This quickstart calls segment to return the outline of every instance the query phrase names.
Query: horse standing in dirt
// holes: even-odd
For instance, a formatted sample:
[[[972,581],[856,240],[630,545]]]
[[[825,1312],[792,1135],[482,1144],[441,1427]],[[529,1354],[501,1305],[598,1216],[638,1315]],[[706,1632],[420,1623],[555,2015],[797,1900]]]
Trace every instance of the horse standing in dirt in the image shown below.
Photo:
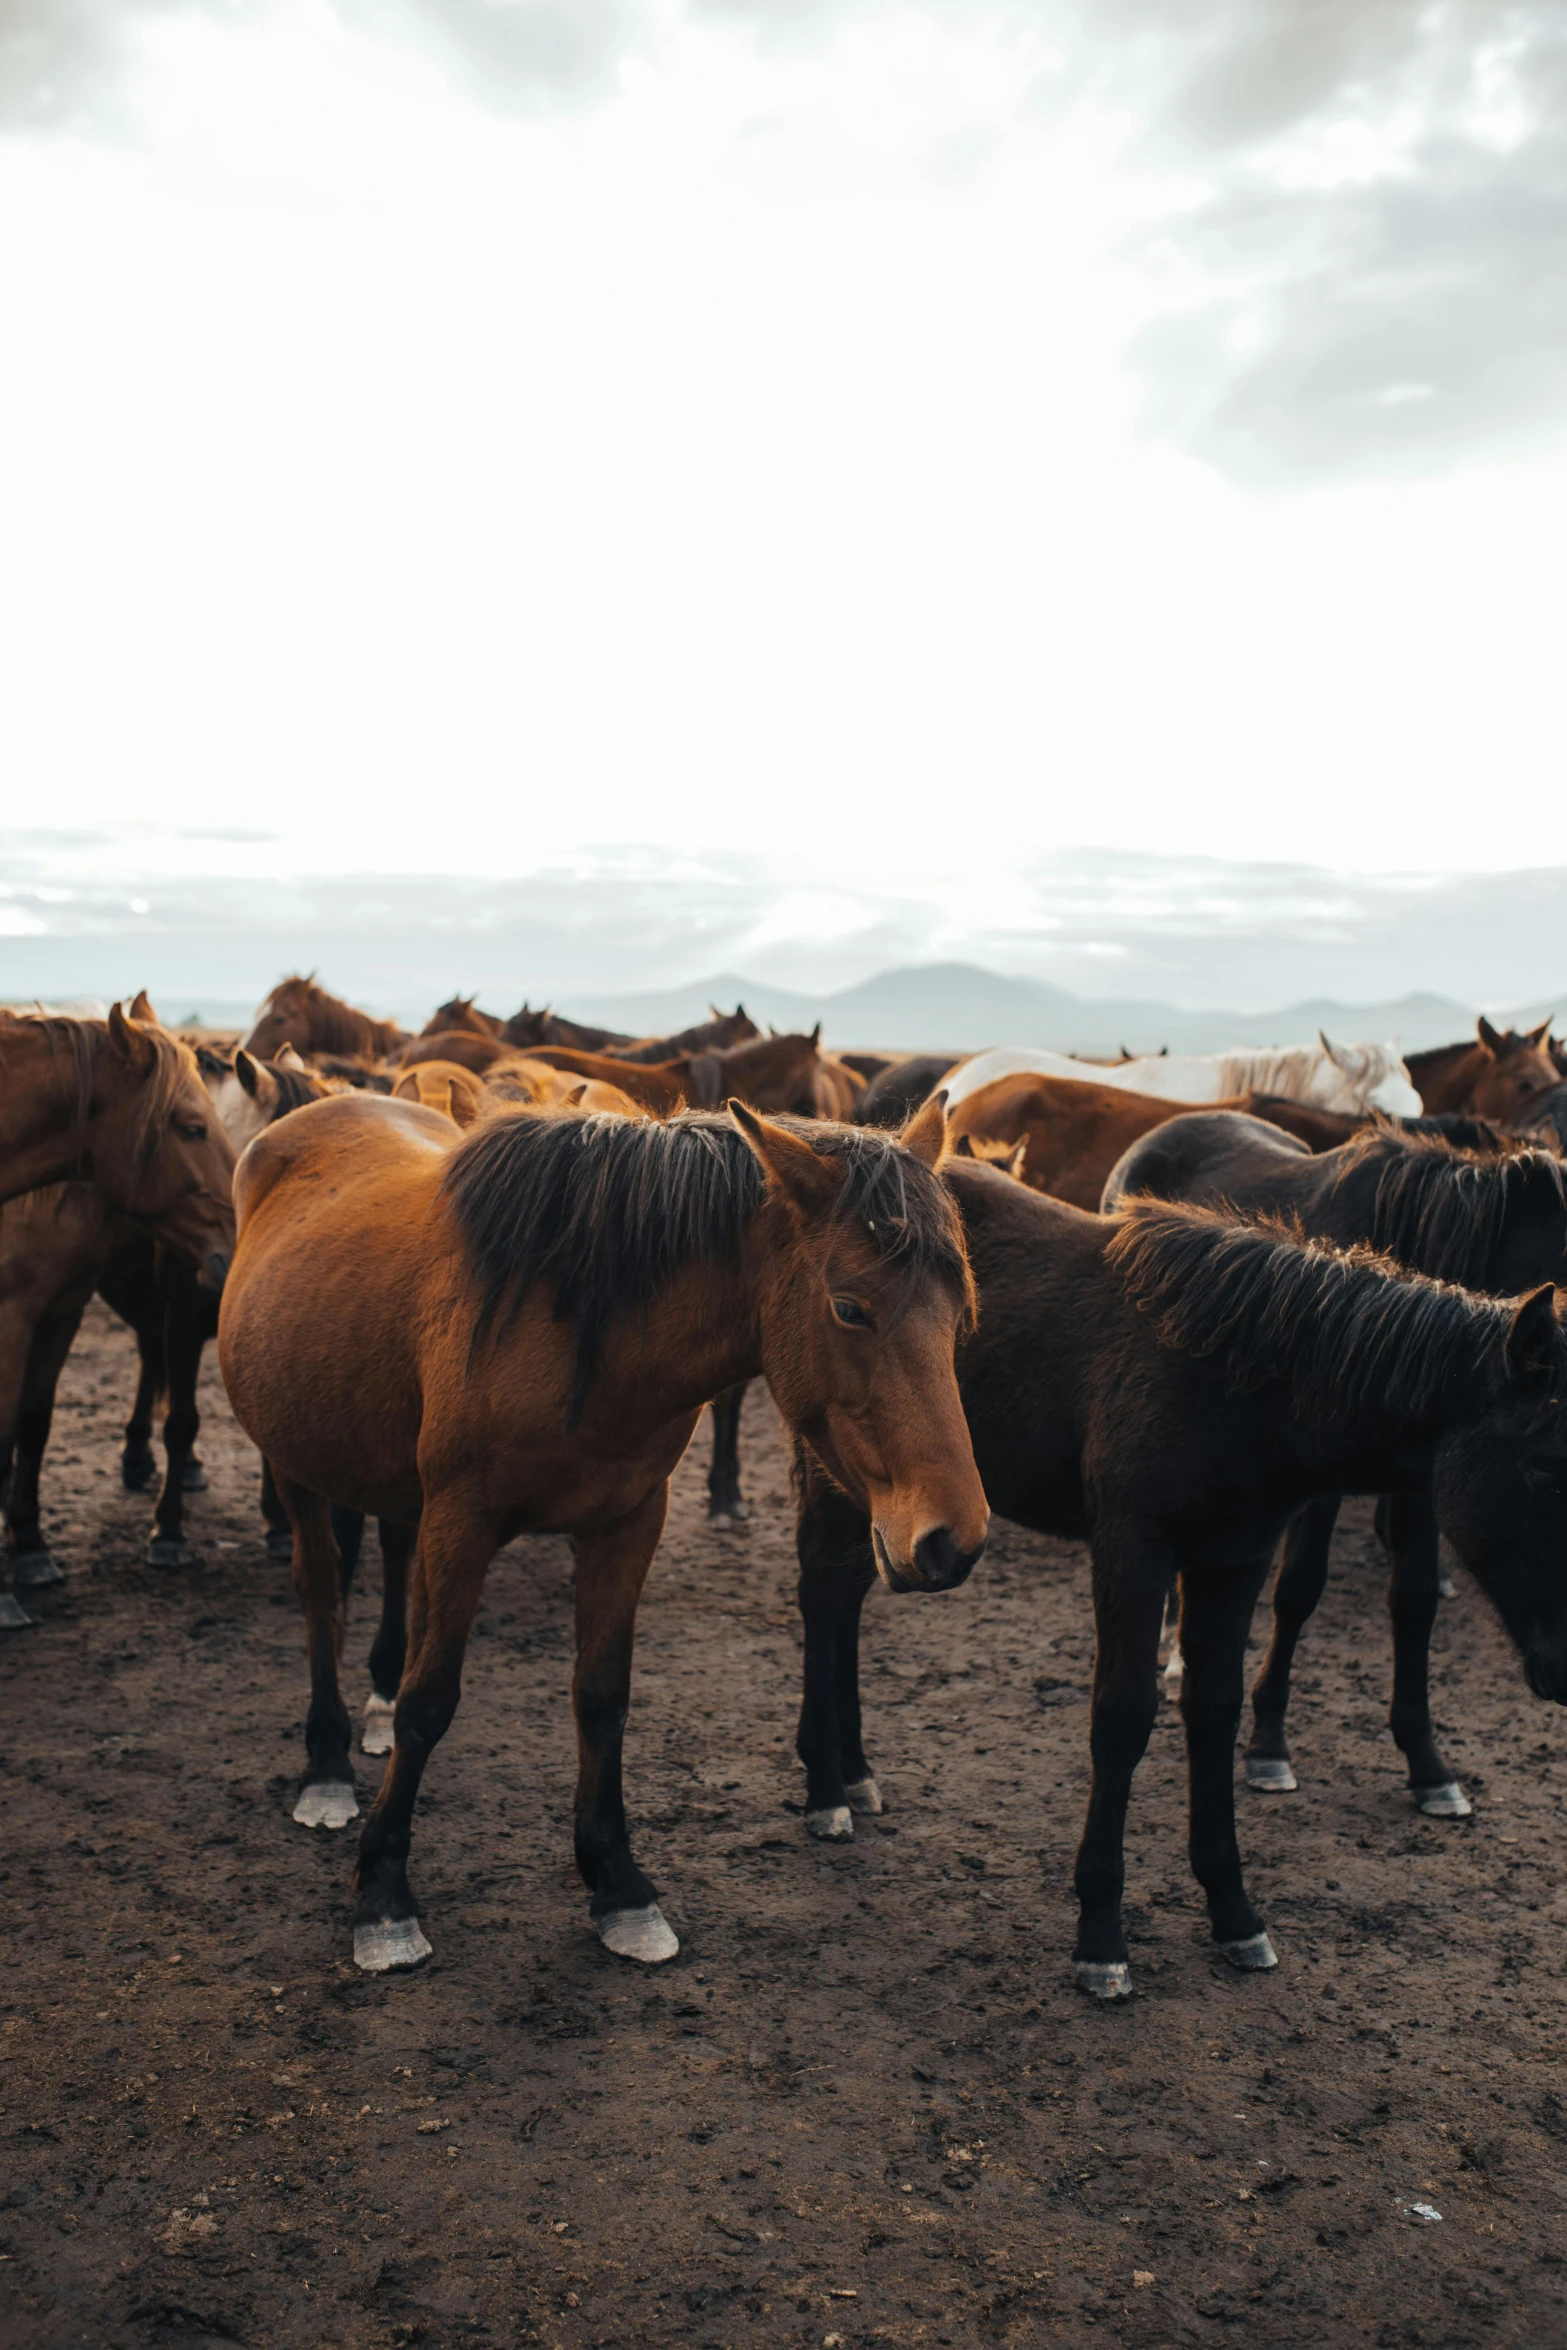
[[[241,1230],[221,1321],[221,1363],[236,1417],[270,1461],[295,1531],[295,1580],[307,1615],[312,1682],[304,1788],[354,1798],[337,1663],[343,1613],[328,1502],[343,1502],[417,1532],[393,1757],[360,1841],[355,1960],[372,1971],[418,1963],[429,1952],[406,1876],[413,1810],[423,1769],[457,1708],[463,1654],[491,1557],[520,1531],[569,1532],[577,1565],[577,1859],[597,1932],[614,1953],[656,1963],[679,1947],[631,1850],[620,1785],[636,1605],[664,1523],[668,1482],[708,1398],[763,1372],[787,1421],[868,1513],[880,1571],[895,1588],[946,1588],[967,1573],[984,1541],[987,1515],[959,1407],[951,1353],[971,1299],[959,1223],[933,1168],[945,1144],[939,1112],[916,1121],[900,1142],[834,1127],[813,1133],[744,1110],[657,1122],[522,1111],[489,1119],[465,1137],[419,1107],[353,1096],[315,1106],[254,1143],[235,1182]]]
[[[1556,1153],[1516,1146],[1466,1150],[1443,1138],[1375,1129],[1317,1158],[1269,1126],[1231,1114],[1198,1112],[1174,1121],[1129,1150],[1106,1183],[1104,1207],[1113,1211],[1134,1196],[1181,1200],[1281,1219],[1313,1238],[1348,1247],[1364,1244],[1415,1273],[1505,1298],[1544,1283],[1567,1284],[1567,1167]],[[1417,1808],[1432,1817],[1467,1817],[1473,1807],[1435,1743],[1429,1700],[1429,1652],[1439,1593],[1438,1517],[1429,1477],[1381,1495],[1376,1521],[1389,1549],[1394,1669],[1389,1721]],[[1322,1599],[1340,1497],[1326,1493],[1311,1500],[1287,1530],[1274,1591],[1272,1640],[1253,1693],[1254,1732],[1246,1756],[1247,1783],[1260,1790],[1292,1791],[1297,1784],[1289,1753],[1286,1721],[1294,1656],[1302,1631]]]
[[[1245,1887],[1234,1820],[1234,1762],[1248,1627],[1280,1536],[1302,1502],[1320,1492],[1375,1491],[1432,1480],[1441,1527],[1499,1610],[1537,1696],[1567,1701],[1567,1340],[1548,1287],[1503,1304],[1397,1271],[1383,1260],[1236,1223],[1202,1209],[1140,1201],[1116,1218],[1087,1215],[955,1158],[944,1177],[960,1208],[980,1297],[979,1321],[959,1347],[959,1380],[978,1465],[994,1512],[1040,1532],[1090,1541],[1098,1643],[1091,1707],[1092,1790],[1077,1862],[1079,1985],[1097,1998],[1123,1998],[1131,1985],[1122,1914],[1124,1824],[1132,1777],[1156,1716],[1158,1648],[1168,1593],[1179,1580],[1190,1798],[1190,1855],[1220,1953],[1241,1969],[1271,1968],[1276,1955]],[[807,1824],[817,1835],[851,1836],[854,1812],[881,1808],[862,1738],[857,1659],[860,1606],[874,1574],[865,1512],[798,1456],[800,1595],[807,1651],[798,1747],[808,1775]]]

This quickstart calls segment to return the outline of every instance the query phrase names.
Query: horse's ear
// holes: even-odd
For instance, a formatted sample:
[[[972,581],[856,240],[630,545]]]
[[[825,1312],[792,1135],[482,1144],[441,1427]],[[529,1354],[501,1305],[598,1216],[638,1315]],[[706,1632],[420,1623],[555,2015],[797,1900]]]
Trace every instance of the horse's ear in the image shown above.
[[[1341,1049],[1336,1047],[1321,1028],[1319,1028],[1319,1040],[1323,1049],[1335,1066],[1349,1074],[1354,1074]]]
[[[1504,1050],[1504,1039],[1483,1014],[1477,1020],[1477,1034],[1482,1045],[1496,1058],[1500,1058]]]
[[[1545,1045],[1550,1035],[1551,1019],[1549,1016],[1535,1028],[1527,1033],[1527,1042],[1538,1050]]]
[[[769,1119],[761,1117],[736,1098],[729,1099],[728,1114],[762,1166],[770,1187],[780,1191],[803,1215],[821,1214],[836,1200],[841,1189],[841,1176],[834,1162],[815,1151],[805,1139]]]
[[[1025,1166],[1028,1139],[1026,1135],[1020,1139],[1006,1162],[1007,1171],[1016,1180],[1021,1183],[1026,1181]]]
[[[907,1123],[898,1136],[899,1145],[933,1171],[938,1167],[947,1151],[946,1092],[944,1088],[934,1092]]]
[[[129,1005],[129,1018],[140,1023],[155,1026],[162,1025],[145,989],[140,989]]]
[[[126,1018],[119,1003],[111,1005],[108,1017],[108,1029],[112,1047],[124,1064],[138,1076],[148,1076],[156,1065],[157,1049],[145,1028]]]
[[[275,1063],[295,1072],[306,1073],[306,1063],[290,1042],[285,1041],[272,1057]]]
[[[1545,1284],[1523,1297],[1514,1314],[1504,1346],[1504,1360],[1510,1386],[1527,1393],[1540,1391],[1551,1383],[1561,1337],[1556,1312],[1556,1295],[1553,1285]]]
[[[965,1130],[952,1145],[952,1155],[973,1159],[975,1155],[970,1134]]]
[[[588,1080],[584,1079],[581,1083],[563,1094],[562,1099],[566,1106],[579,1107],[587,1090]]]
[[[242,1047],[236,1051],[234,1062],[234,1072],[245,1091],[253,1098],[258,1098],[260,1089],[261,1067],[251,1054]]]
[[[809,1041],[813,1049],[818,1048],[821,1034],[821,1024],[819,1019],[811,1032]]]

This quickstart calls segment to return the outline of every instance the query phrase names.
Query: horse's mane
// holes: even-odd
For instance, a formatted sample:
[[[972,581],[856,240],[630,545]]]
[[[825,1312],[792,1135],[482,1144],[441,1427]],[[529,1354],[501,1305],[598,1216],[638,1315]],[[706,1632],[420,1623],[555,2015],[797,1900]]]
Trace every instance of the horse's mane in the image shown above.
[[[381,1052],[388,1039],[398,1034],[395,1023],[381,1022],[330,993],[311,976],[294,974],[280,981],[267,997],[263,1012],[289,1011],[298,1006],[308,1021],[308,1043],[305,1037],[291,1039],[297,1049],[352,1055]]]
[[[1341,1147],[1337,1185],[1348,1184],[1363,1168],[1378,1168],[1369,1241],[1375,1249],[1429,1274],[1470,1287],[1485,1287],[1509,1210],[1530,1194],[1567,1213],[1567,1165],[1553,1153],[1497,1138],[1502,1147],[1467,1147],[1450,1135],[1391,1128],[1379,1122]]]
[[[1232,1211],[1139,1200],[1123,1212],[1107,1258],[1152,1320],[1161,1345],[1221,1360],[1236,1389],[1288,1382],[1301,1415],[1328,1424],[1363,1411],[1373,1420],[1385,1409],[1418,1415],[1449,1400],[1499,1360],[1513,1311],[1511,1302],[1478,1297],[1458,1286],[1407,1272],[1368,1246],[1340,1251],[1275,1221],[1239,1222]],[[1558,1325],[1556,1394],[1567,1388],[1567,1330]]]
[[[105,1056],[114,1057],[107,1021],[83,1019],[63,1014],[28,1013],[17,1016],[17,1024],[45,1035],[59,1092],[70,1103],[73,1125],[84,1125],[90,1114],[96,1073]],[[157,1057],[150,1080],[140,1089],[130,1136],[131,1162],[139,1168],[146,1163],[184,1082],[201,1078],[191,1049],[159,1026],[138,1024],[139,1033],[153,1045]]]
[[[734,1261],[764,1193],[763,1170],[738,1129],[723,1115],[688,1111],[665,1122],[522,1108],[479,1124],[453,1154],[444,1183],[484,1286],[474,1346],[504,1312],[509,1320],[536,1282],[553,1282],[555,1318],[575,1317],[578,1328],[577,1368],[567,1413],[568,1428],[579,1421],[604,1335],[615,1319],[648,1302],[683,1266]],[[882,1254],[906,1267],[911,1278],[934,1276],[953,1285],[970,1304],[973,1296],[956,1211],[935,1175],[888,1136],[864,1129],[778,1119],[844,1171],[837,1217],[863,1226]]]

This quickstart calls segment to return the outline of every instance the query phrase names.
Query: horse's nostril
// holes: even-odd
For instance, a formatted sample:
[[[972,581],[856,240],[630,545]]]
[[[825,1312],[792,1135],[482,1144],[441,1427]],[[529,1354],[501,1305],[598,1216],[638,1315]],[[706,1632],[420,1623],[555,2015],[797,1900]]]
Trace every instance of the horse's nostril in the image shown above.
[[[966,1577],[979,1555],[979,1550],[965,1552],[960,1550],[949,1528],[943,1526],[931,1530],[919,1538],[914,1547],[913,1564],[928,1589],[941,1590],[951,1588]]]

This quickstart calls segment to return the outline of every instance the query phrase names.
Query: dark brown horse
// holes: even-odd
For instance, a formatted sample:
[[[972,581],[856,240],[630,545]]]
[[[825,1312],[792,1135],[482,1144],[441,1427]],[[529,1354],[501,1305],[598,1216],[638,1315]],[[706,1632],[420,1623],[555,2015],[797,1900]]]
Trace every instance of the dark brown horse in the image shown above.
[[[631,1852],[620,1782],[636,1605],[663,1526],[669,1478],[709,1397],[764,1371],[784,1417],[868,1513],[881,1572],[895,1588],[945,1588],[966,1574],[983,1543],[987,1515],[959,1410],[951,1350],[970,1298],[959,1223],[932,1168],[945,1143],[939,1113],[916,1122],[900,1143],[840,1128],[807,1132],[745,1112],[657,1122],[522,1111],[492,1118],[459,1140],[447,1122],[414,1106],[350,1096],[305,1110],[252,1145],[236,1183],[241,1231],[220,1324],[223,1372],[237,1418],[271,1462],[295,1531],[295,1577],[309,1625],[312,1684],[306,1780],[296,1818],[324,1822],[353,1813],[348,1721],[336,1683],[342,1602],[329,1499],[418,1531],[392,1761],[360,1841],[355,1959],[372,1971],[418,1963],[428,1952],[406,1876],[412,1817],[423,1768],[455,1712],[465,1646],[491,1557],[519,1531],[567,1531],[576,1551],[578,1782],[575,1847],[597,1931],[612,1951],[650,1962],[678,1947]]]
[[[647,1038],[612,1049],[616,1057],[641,1062],[659,1062],[685,1054],[724,1050],[756,1039],[762,1033],[745,1012],[743,1005],[738,1004],[733,1012],[726,1015],[713,1010],[710,1019],[671,1035]]]
[[[1405,1056],[1406,1066],[1427,1112],[1466,1111],[1510,1126],[1522,1122],[1533,1100],[1561,1082],[1549,1044],[1550,1020],[1527,1032],[1499,1031],[1483,1016],[1478,1019],[1476,1040]]]
[[[981,1301],[978,1323],[958,1352],[961,1393],[986,1491],[997,1514],[1043,1532],[1091,1542],[1097,1639],[1090,1722],[1092,1788],[1077,1864],[1079,1985],[1098,1998],[1123,1998],[1131,1987],[1122,1915],[1124,1822],[1133,1774],[1156,1716],[1158,1649],[1168,1590],[1179,1579],[1192,1857],[1220,1953],[1241,1969],[1271,1968],[1275,1953],[1245,1886],[1234,1820],[1234,1761],[1249,1623],[1281,1534],[1303,1501],[1319,1491],[1378,1491],[1430,1479],[1442,1529],[1498,1608],[1536,1696],[1567,1702],[1567,1340],[1548,1287],[1504,1304],[1402,1273],[1366,1252],[1346,1254],[1194,1208],[1139,1201],[1120,1218],[1091,1217],[955,1158],[945,1176],[961,1208]],[[799,1546],[807,1664],[798,1746],[808,1774],[808,1822],[819,1834],[850,1835],[853,1811],[881,1807],[862,1741],[857,1658],[859,1610],[872,1573],[864,1512],[803,1462]]]
[[[496,1063],[515,1057],[517,1048],[500,1038],[468,1029],[458,1029],[426,1033],[402,1047],[389,1063],[391,1073],[428,1062],[439,1061],[457,1064],[474,1076],[483,1077]]]
[[[557,1015],[547,1008],[535,1011],[526,1005],[503,1024],[502,1036],[514,1048],[529,1052],[544,1044],[590,1052],[605,1052],[621,1047],[635,1045],[642,1041],[628,1034],[572,1021]]]
[[[320,987],[312,976],[294,975],[279,982],[262,1006],[242,1046],[258,1059],[271,1060],[288,1043],[299,1053],[382,1058],[410,1041],[408,1033],[394,1022],[377,1020]]]
[[[457,1030],[497,1038],[501,1036],[505,1023],[497,1016],[478,1010],[475,999],[455,996],[437,1009],[420,1033],[425,1038]]]

